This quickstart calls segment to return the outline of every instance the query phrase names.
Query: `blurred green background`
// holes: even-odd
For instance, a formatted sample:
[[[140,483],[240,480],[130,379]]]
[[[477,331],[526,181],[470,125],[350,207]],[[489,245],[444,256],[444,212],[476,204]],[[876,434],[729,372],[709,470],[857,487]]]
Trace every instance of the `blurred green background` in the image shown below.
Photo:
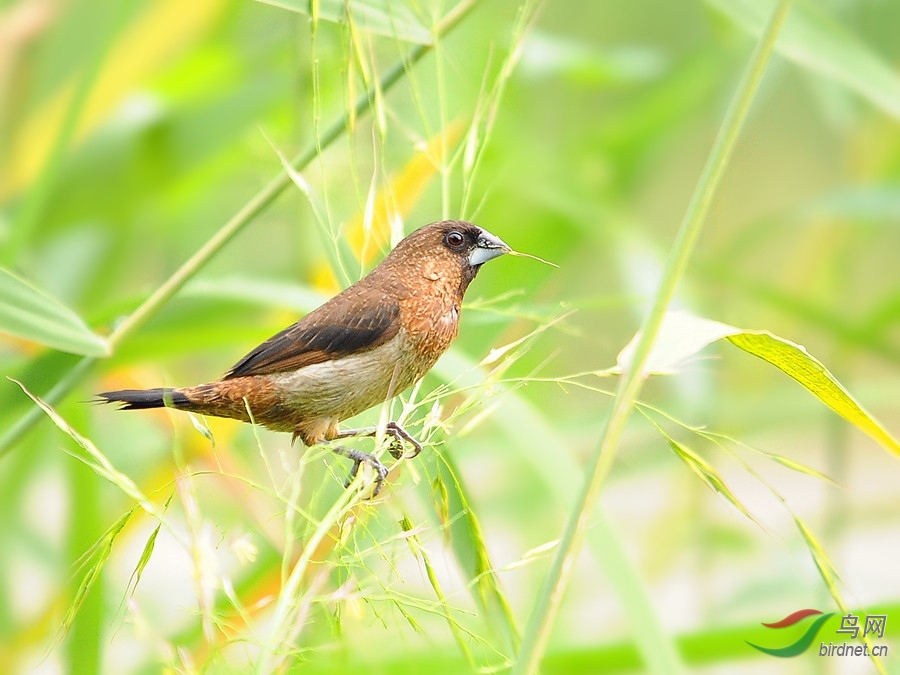
[[[233,0],[3,0],[0,4],[0,265],[70,309],[99,335],[108,335],[282,172],[282,161],[317,147],[337,122],[340,133],[193,274],[184,287],[114,345],[114,353],[93,363],[51,347],[57,323],[26,336],[0,321],[0,370],[40,397],[68,377],[57,411],[164,515],[165,524],[138,508],[121,475],[101,475],[77,459],[90,455],[47,419],[15,383],[0,383],[0,662],[12,673],[270,672],[258,662],[280,600],[292,611],[274,660],[287,672],[449,673],[504,670],[511,662],[605,420],[616,380],[599,377],[639,326],[723,115],[772,3],[740,1],[473,3],[373,0],[315,3],[313,22],[306,2]],[[671,376],[650,379],[632,418],[571,580],[544,662],[544,672],[869,673],[878,667],[870,659],[818,657],[818,641],[843,642],[835,615],[808,652],[790,660],[762,655],[744,641],[780,648],[795,639],[760,627],[805,607],[840,613],[829,582],[855,614],[888,613],[884,644],[900,650],[900,513],[898,460],[775,368],[724,343],[705,350]],[[900,4],[885,0],[796,2],[678,293],[677,307],[740,327],[767,330],[805,346],[890,430],[900,432],[900,126]],[[429,444],[420,458],[397,467],[383,496],[329,521],[347,466],[324,451],[291,447],[288,438],[229,421],[208,420],[214,443],[184,415],[120,413],[84,403],[106,389],[191,384],[216,378],[252,347],[364,273],[406,232],[443,217],[472,219],[516,248],[558,263],[558,268],[510,256],[487,265],[469,290],[459,338],[452,351],[396,411]],[[712,491],[671,448],[658,426],[699,455],[725,488]],[[325,532],[292,599],[279,594],[318,530]],[[340,121],[371,86],[371,106]],[[15,317],[15,293],[4,291],[2,318]],[[892,652],[880,667],[900,673],[900,660]],[[397,63],[399,78],[379,87]]]

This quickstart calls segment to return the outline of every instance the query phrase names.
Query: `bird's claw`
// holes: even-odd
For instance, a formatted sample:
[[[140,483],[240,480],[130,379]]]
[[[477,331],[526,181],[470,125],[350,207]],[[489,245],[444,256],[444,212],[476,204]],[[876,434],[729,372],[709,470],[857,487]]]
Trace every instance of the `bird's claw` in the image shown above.
[[[372,493],[370,498],[374,498],[380,493],[388,474],[388,470],[374,455],[344,446],[336,446],[331,449],[337,454],[353,460],[353,466],[344,484],[345,488],[349,487],[356,477],[361,464],[366,463],[375,471],[376,475]],[[387,450],[395,460],[411,459],[417,456],[423,449],[422,445],[397,423],[392,421],[385,425],[384,432],[393,438]],[[360,436],[376,436],[377,428],[371,427],[366,429],[344,430],[337,435],[331,440]],[[412,447],[412,451],[407,455],[404,450],[404,441]]]
[[[410,434],[397,422],[389,421],[384,427],[385,434],[391,436],[392,440],[388,448],[388,452],[395,460],[406,459],[412,459],[419,455],[423,449],[421,443]],[[378,431],[378,427],[366,427],[368,428],[346,430],[342,431],[335,437],[336,439],[363,436],[375,436]],[[407,455],[404,450],[404,442],[412,446],[412,451]]]
[[[388,469],[376,458],[372,455],[352,448],[348,448],[344,446],[339,446],[333,449],[335,453],[353,460],[353,466],[347,479],[344,484],[345,489],[349,487],[357,476],[359,468],[362,463],[366,463],[374,470],[376,475],[373,490],[370,498],[376,497],[382,489],[388,473]]]

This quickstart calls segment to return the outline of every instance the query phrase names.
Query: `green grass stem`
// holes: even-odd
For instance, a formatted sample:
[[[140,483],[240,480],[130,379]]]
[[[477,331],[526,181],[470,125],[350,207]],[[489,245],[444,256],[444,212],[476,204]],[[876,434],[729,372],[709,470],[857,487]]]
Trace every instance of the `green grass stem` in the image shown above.
[[[749,63],[725,116],[679,230],[650,310],[645,319],[631,365],[623,374],[614,404],[599,444],[590,461],[583,489],[566,525],[560,544],[527,626],[523,643],[512,672],[516,675],[535,674],[543,656],[587,528],[594,516],[596,503],[615,459],[619,440],[643,383],[643,368],[679,282],[683,276],[713,200],[757,91],[780,30],[791,6],[791,0],[781,0],[770,18],[765,31],[755,48]]]

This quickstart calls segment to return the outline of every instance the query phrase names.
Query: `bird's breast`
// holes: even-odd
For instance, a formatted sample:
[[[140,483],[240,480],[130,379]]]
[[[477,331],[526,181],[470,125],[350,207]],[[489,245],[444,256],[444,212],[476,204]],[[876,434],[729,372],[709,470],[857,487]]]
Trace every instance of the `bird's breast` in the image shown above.
[[[416,350],[421,360],[429,362],[429,369],[457,336],[459,321],[459,301],[445,295],[418,296],[411,303],[401,303],[400,308],[401,321],[411,347]]]

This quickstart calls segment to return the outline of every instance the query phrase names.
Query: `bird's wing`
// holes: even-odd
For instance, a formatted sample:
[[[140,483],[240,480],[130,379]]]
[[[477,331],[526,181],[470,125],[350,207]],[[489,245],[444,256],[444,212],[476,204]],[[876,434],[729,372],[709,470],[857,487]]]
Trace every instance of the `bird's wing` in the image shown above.
[[[351,354],[367,351],[387,342],[396,335],[400,327],[398,304],[382,297],[375,301],[362,295],[354,297],[338,296],[289,327],[267,340],[240,360],[226,375],[224,379],[291,371]]]

